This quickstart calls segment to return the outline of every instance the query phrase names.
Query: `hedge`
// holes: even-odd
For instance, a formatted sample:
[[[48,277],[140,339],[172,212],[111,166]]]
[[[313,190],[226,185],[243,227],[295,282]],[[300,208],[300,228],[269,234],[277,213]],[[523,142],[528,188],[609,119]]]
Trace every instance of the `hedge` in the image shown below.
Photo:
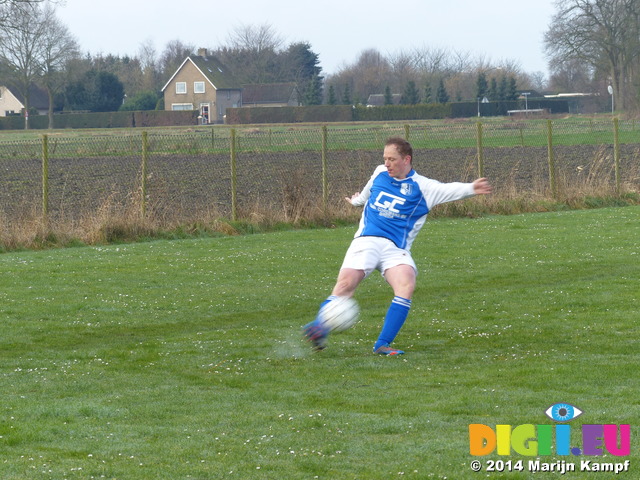
[[[121,128],[194,125],[198,123],[198,111],[154,111],[86,113],[71,113],[55,114],[53,127],[57,129],[109,128]],[[19,130],[24,129],[24,117],[16,115],[0,118],[0,130]],[[49,129],[48,115],[32,115],[29,119],[29,129]]]

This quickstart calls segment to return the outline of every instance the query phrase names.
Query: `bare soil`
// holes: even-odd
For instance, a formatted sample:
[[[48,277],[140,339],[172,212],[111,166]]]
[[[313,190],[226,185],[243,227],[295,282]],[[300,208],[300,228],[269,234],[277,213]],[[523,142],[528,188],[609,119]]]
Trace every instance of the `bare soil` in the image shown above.
[[[300,205],[322,205],[322,161],[320,152],[290,152],[286,153],[238,153],[234,178],[229,155],[171,155],[151,154],[147,171],[147,203],[156,215],[187,220],[199,217],[205,212],[210,216],[228,217],[231,211],[233,183],[237,186],[238,210],[244,215],[274,211],[291,216]],[[102,208],[118,209],[139,202],[141,193],[141,161],[139,157],[104,157],[94,158],[52,158],[49,162],[49,210],[52,217],[71,219],[94,214]],[[483,174],[493,183],[497,195],[512,195],[544,194],[549,188],[550,165],[547,147],[484,147]],[[40,159],[0,159],[0,215],[14,219],[29,212],[40,212],[42,207],[42,176]],[[612,146],[556,146],[553,150],[556,179],[562,185],[576,185],[597,186],[614,184],[614,154]],[[381,163],[381,151],[331,151],[327,156],[328,199],[330,204],[341,202],[343,197],[361,189],[376,166]],[[444,182],[473,180],[479,175],[476,149],[459,149],[417,150],[414,154],[414,166],[419,173]],[[640,184],[639,171],[640,145],[623,145],[620,150],[620,177],[624,185],[637,190]]]

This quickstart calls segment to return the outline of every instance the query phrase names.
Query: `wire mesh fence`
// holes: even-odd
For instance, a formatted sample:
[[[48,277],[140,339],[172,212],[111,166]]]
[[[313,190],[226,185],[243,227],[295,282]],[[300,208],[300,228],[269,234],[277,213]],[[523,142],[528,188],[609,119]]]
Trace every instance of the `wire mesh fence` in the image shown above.
[[[136,130],[105,132],[57,131],[35,137],[4,132],[0,138],[0,216],[9,222],[35,216],[74,221],[106,211],[134,210],[171,222],[188,222],[204,218],[228,218],[276,215],[284,221],[297,220],[312,211],[329,211],[343,204],[343,197],[361,189],[382,159],[382,147],[389,136],[408,137],[414,148],[414,166],[420,174],[443,181],[470,181],[479,176],[489,177],[498,196],[553,196],[569,188],[598,188],[616,192],[637,191],[640,180],[640,126],[633,120],[590,119],[558,120],[515,119],[429,122],[409,125],[403,124],[298,125],[232,128],[224,126],[155,130],[146,133]]]

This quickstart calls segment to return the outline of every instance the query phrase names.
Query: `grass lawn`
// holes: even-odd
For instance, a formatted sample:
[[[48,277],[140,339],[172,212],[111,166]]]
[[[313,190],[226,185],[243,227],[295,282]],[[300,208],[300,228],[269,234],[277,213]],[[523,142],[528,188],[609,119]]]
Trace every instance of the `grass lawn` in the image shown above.
[[[392,293],[375,272],[355,295],[362,309],[360,322],[349,331],[331,337],[329,349],[313,355],[298,333],[328,293],[355,227],[187,240],[0,254],[0,387],[0,477],[4,480],[57,479],[247,479],[530,478],[526,463],[537,458],[518,455],[474,457],[469,454],[469,424],[555,424],[543,413],[553,403],[568,402],[585,412],[571,424],[573,446],[581,446],[581,424],[631,424],[631,456],[623,457],[542,456],[541,462],[607,462],[630,460],[630,470],[614,477],[636,479],[640,474],[637,427],[640,423],[640,358],[637,349],[640,286],[640,206],[599,210],[429,221],[412,249],[420,270],[412,311],[395,344],[408,354],[393,358],[375,356],[370,351]],[[474,460],[524,461],[524,472],[473,473],[469,464]],[[593,473],[567,472],[565,478],[596,478]],[[558,478],[558,473],[539,473],[534,478]]]

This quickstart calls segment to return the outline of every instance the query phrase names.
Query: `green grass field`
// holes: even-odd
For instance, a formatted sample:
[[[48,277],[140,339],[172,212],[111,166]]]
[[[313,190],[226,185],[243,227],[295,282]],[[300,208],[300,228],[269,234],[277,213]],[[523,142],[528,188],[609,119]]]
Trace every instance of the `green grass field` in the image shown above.
[[[0,477],[4,480],[59,479],[256,479],[531,478],[526,462],[538,458],[517,455],[472,457],[469,452],[469,424],[555,424],[543,413],[552,403],[568,402],[585,412],[571,424],[573,446],[581,446],[581,424],[631,424],[631,455],[627,457],[538,457],[542,462],[630,462],[630,471],[620,475],[568,472],[564,478],[638,478],[640,470],[638,447],[640,364],[637,346],[640,285],[640,206],[583,211],[429,221],[412,249],[420,270],[412,311],[395,344],[408,352],[404,357],[378,357],[370,351],[392,293],[375,272],[355,295],[362,308],[361,321],[351,330],[331,337],[329,349],[313,355],[298,334],[329,292],[355,227],[38,251],[11,252],[0,255],[0,386]],[[474,460],[524,461],[525,471],[473,473],[469,464]],[[558,478],[558,473],[538,473],[535,478]]]

